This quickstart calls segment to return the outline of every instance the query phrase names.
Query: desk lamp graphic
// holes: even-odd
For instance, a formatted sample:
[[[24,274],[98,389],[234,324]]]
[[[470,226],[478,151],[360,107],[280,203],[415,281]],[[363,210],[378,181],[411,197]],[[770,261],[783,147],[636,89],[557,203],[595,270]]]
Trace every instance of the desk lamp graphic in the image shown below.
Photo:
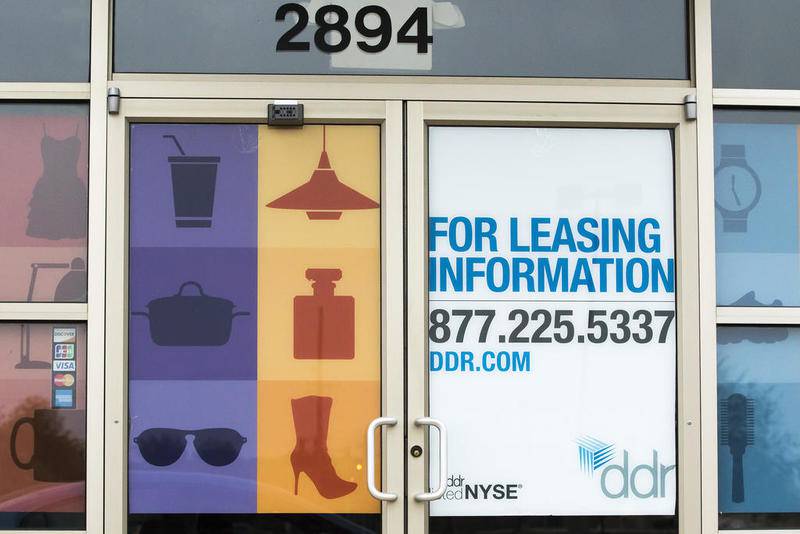
[[[62,278],[57,285],[54,296],[54,302],[85,302],[87,295],[86,264],[82,258],[75,258],[69,263],[43,263],[39,262],[31,264],[31,274],[26,302],[32,302],[37,278],[40,270],[70,270]],[[20,327],[21,331],[20,348],[20,362],[15,365],[15,369],[50,369],[52,364],[48,361],[41,361],[31,360],[30,354],[31,350],[30,329],[30,323],[23,323]]]
[[[720,435],[721,445],[728,446],[732,459],[732,502],[741,503],[745,500],[744,484],[743,457],[748,446],[754,445],[755,439],[755,405],[754,400],[735,392],[721,401],[720,410]]]
[[[742,233],[747,232],[748,213],[755,207],[761,198],[762,190],[762,185],[757,173],[747,164],[744,145],[722,145],[720,150],[721,156],[719,164],[715,170],[715,204],[723,219],[723,233]]]

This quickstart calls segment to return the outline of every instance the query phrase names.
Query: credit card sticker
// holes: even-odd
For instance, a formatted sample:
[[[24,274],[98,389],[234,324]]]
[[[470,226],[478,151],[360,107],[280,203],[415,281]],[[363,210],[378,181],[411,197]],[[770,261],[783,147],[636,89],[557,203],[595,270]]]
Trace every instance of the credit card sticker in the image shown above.
[[[54,408],[74,408],[74,391],[71,389],[54,389],[53,404]]]
[[[53,360],[53,366],[52,370],[56,371],[65,372],[63,371],[72,372],[76,372],[76,362],[73,360]]]
[[[75,375],[71,373],[55,373],[53,379],[54,386],[59,387],[72,387],[75,383]]]
[[[53,329],[53,343],[75,343],[77,335],[77,328],[70,328],[61,327]]]
[[[71,360],[75,358],[75,344],[71,343],[60,343],[54,345],[54,358],[57,360]]]

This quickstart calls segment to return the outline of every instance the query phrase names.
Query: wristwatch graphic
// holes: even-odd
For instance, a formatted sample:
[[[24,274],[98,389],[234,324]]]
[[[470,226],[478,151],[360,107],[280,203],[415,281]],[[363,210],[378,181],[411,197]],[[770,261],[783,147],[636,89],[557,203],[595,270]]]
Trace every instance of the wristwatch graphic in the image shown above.
[[[744,145],[722,145],[720,162],[715,171],[715,204],[723,219],[723,232],[736,233],[743,233],[747,231],[747,218],[749,213],[760,200],[762,189],[761,182],[757,174],[748,164],[746,160]]]

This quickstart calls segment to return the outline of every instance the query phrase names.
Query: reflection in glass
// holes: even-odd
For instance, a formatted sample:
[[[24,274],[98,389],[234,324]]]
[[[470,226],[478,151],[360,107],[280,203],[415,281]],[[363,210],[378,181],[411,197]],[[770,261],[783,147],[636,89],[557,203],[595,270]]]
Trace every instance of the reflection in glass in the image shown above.
[[[292,42],[309,42],[309,50],[303,53],[274,52],[279,39],[294,26],[295,14],[276,22],[276,11],[285,1],[228,0],[223,3],[199,4],[192,0],[116,0],[114,23],[114,72],[273,74],[378,74],[455,76],[511,76],[688,79],[687,1],[683,0],[640,1],[636,0],[505,0],[499,3],[482,0],[435,1],[431,0],[377,2],[385,11],[384,18],[363,9],[377,3],[372,0],[341,0],[336,3],[346,9],[349,18],[341,24],[351,37],[351,45],[333,54],[322,53],[315,44],[316,19],[329,3],[319,0],[301,3],[310,23],[298,26],[299,33]],[[383,33],[389,36],[384,50],[362,51],[356,44],[361,38],[356,25],[360,10],[367,28],[395,28]],[[424,22],[413,27],[411,35],[431,36],[433,45],[420,54],[417,42],[397,42],[397,32],[418,10],[424,10]]]
[[[89,82],[90,18],[90,0],[3,0],[0,21],[0,51],[0,82]]]
[[[713,66],[714,87],[766,89],[800,89],[800,72],[797,68],[796,50],[800,47],[800,34],[797,30],[797,22],[800,18],[800,4],[795,0],[772,0],[755,2],[751,0],[712,0]]]
[[[800,400],[800,329],[785,327],[739,327],[727,326],[717,328],[718,364],[719,437],[718,460],[719,508],[722,515],[720,523],[728,528],[762,528],[775,523],[762,521],[756,513],[800,514],[800,430],[796,415]],[[800,521],[790,525],[784,521],[783,526],[800,526]],[[792,515],[783,515],[784,520],[791,520]]]
[[[86,266],[88,219],[88,106],[81,104],[0,104],[0,211],[3,215],[3,223],[0,227],[0,256],[4,257],[0,270],[0,301],[51,302],[86,302]]]
[[[715,178],[717,301],[719,306],[800,306],[800,214],[798,203],[800,175],[798,167],[800,112],[716,109],[715,114]]]
[[[86,349],[85,326],[36,323],[16,324],[0,323],[0,474],[0,528],[82,529],[85,523],[86,401],[85,391]]]

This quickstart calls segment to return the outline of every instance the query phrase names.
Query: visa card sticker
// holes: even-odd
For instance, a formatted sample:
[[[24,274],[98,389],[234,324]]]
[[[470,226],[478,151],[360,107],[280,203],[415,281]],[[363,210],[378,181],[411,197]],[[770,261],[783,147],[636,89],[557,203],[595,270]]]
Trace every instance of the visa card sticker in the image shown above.
[[[52,370],[55,372],[76,372],[76,362],[73,360],[54,360],[53,363]]]
[[[71,389],[54,389],[53,394],[53,408],[75,408],[74,395],[74,391]]]

